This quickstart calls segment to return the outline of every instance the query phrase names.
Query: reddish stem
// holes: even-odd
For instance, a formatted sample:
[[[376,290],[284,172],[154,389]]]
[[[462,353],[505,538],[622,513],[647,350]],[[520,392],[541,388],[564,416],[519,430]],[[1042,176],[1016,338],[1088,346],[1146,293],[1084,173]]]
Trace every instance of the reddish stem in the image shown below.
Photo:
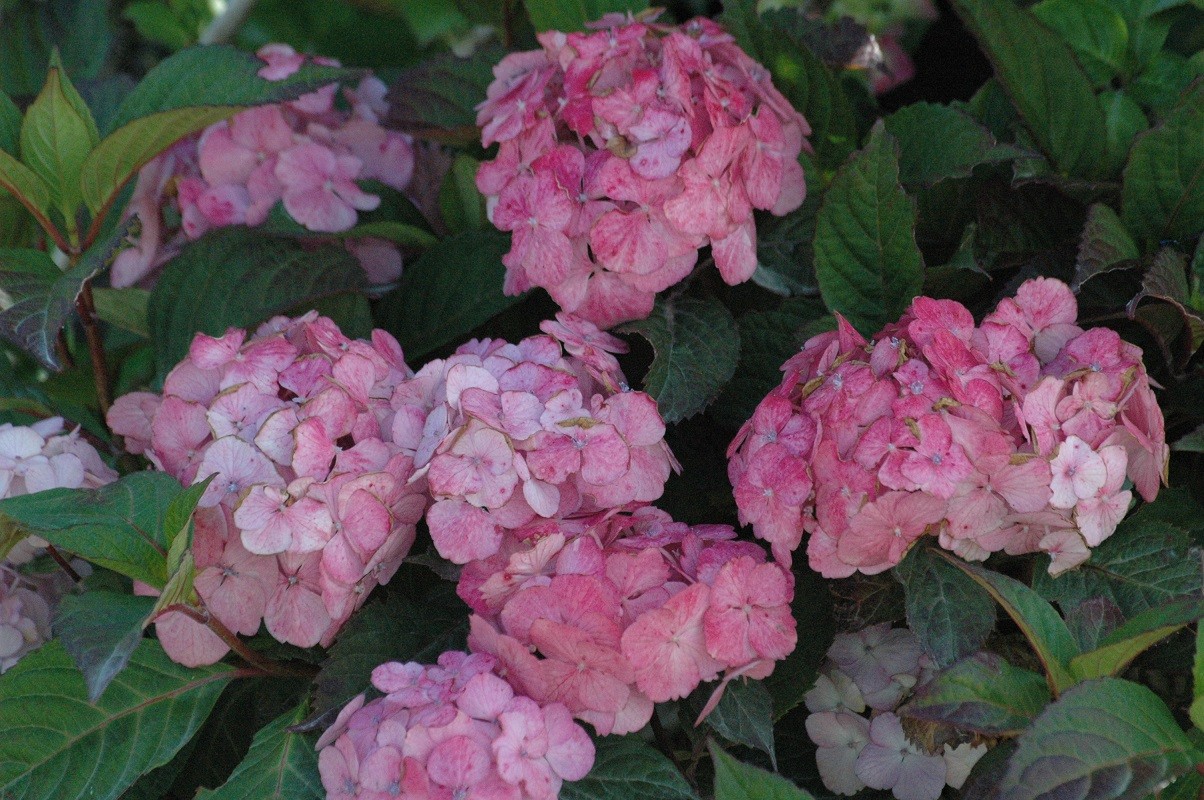
[[[172,604],[163,609],[160,614],[177,611],[208,627],[239,656],[251,666],[265,674],[282,677],[291,677],[312,678],[315,671],[289,666],[261,656],[251,649],[217,618],[204,609],[185,604]]]
[[[76,308],[84,327],[95,378],[98,399],[102,416],[106,416],[112,401],[110,380],[93,297],[90,279],[83,283],[81,291],[76,301]]]

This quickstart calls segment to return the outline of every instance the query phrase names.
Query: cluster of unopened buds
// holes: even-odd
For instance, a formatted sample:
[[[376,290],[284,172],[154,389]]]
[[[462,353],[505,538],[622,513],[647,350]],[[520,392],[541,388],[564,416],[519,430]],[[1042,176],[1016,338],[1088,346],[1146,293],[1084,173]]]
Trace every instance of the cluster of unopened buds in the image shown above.
[[[130,286],[142,280],[177,253],[184,242],[196,239],[210,229],[234,225],[261,226],[279,201],[294,221],[315,234],[338,234],[354,228],[359,212],[378,208],[381,197],[365,192],[356,181],[374,180],[399,191],[406,189],[415,168],[414,150],[408,136],[381,128],[387,88],[377,77],[367,76],[353,89],[342,92],[351,109],[347,112],[334,106],[338,86],[334,83],[289,102],[252,108],[207,128],[200,136],[187,138],[142,168],[126,214],[140,220],[140,232],[134,245],[117,254],[110,277],[115,287]],[[347,241],[347,248],[358,257],[372,283],[385,283],[399,277],[403,259],[395,246],[381,238],[365,237]],[[262,47],[257,55],[267,64],[258,73],[267,80],[284,80],[308,60],[286,45],[275,44]],[[179,224],[168,224],[163,213],[166,205]],[[337,62],[319,56],[314,63],[336,66]]]
[[[356,798],[492,798],[496,800],[555,800],[563,782],[582,779],[592,767],[595,752],[590,738],[560,702],[540,703],[517,692],[499,674],[499,665],[492,656],[451,651],[441,655],[436,666],[391,662],[377,667],[372,673],[372,685],[385,695],[365,704],[363,694],[349,704],[318,742],[320,774],[329,800]]]
[[[654,703],[685,697],[702,684],[727,674],[711,701],[715,704],[728,680],[738,677],[763,678],[795,647],[797,636],[790,606],[794,588],[791,573],[774,563],[767,563],[764,551],[753,543],[735,541],[735,532],[726,525],[689,526],[650,506],[628,514],[598,514],[593,519],[545,522],[507,533],[502,551],[488,559],[468,564],[462,572],[458,592],[475,611],[470,623],[469,648],[496,656],[513,687],[540,702],[562,702],[579,719],[590,722],[601,735],[638,731],[650,720]]]
[[[810,132],[806,121],[773,86],[768,71],[753,60],[715,23],[701,17],[677,27],[612,14],[596,24],[593,33],[540,33],[541,50],[509,54],[493,69],[496,77],[477,113],[484,146],[501,143],[496,159],[481,166],[476,185],[488,199],[489,219],[501,230],[512,232],[512,247],[503,260],[508,268],[505,291],[512,294],[540,285],[565,309],[604,327],[649,315],[656,293],[682,280],[695,266],[699,248],[709,244],[715,264],[729,285],[749,280],[757,265],[754,208],[782,215],[799,207],[806,188],[798,157]]]
[[[805,724],[809,737],[817,745],[816,760],[823,785],[836,794],[851,795],[867,787],[892,793],[897,800],[937,800],[946,785],[959,790],[975,764],[987,751],[986,743],[953,740],[927,746],[917,743],[906,733],[902,720],[895,712],[912,690],[929,679],[933,670],[912,631],[882,623],[855,633],[837,634],[814,687],[804,697],[810,713]]]
[[[917,298],[903,317],[868,342],[841,319],[837,330],[814,337],[783,368],[786,378],[760,405],[729,447],[729,473],[741,519],[772,544],[775,557],[787,565],[805,530],[810,536],[807,549],[810,566],[828,578],[877,573],[896,565],[919,536],[937,535],[941,546],[969,560],[982,560],[993,552],[1050,554],[1053,575],[1082,563],[1122,520],[1132,500],[1126,478],[1147,502],[1156,496],[1168,459],[1163,421],[1138,349],[1107,328],[1078,328],[1076,298],[1062,281],[1041,278],[1028,281],[976,326],[970,312],[955,301]]]
[[[676,462],[663,439],[665,427],[654,400],[644,392],[624,391],[624,378],[612,353],[624,351],[624,343],[585,321],[564,315],[542,324],[545,333],[511,344],[498,339],[468,342],[447,359],[431,361],[397,389],[393,399],[395,440],[406,447],[434,502],[426,517],[435,544],[441,556],[459,564],[493,555],[502,543],[503,533],[541,520],[566,518],[631,507],[658,499]]]
[[[218,339],[199,333],[185,359],[166,377],[162,395],[140,392],[118,398],[107,420],[132,453],[144,453],[154,465],[187,485],[209,478],[195,521],[196,590],[207,611],[233,633],[254,635],[262,622],[276,639],[303,647],[328,643],[373,587],[388,580],[408,553],[427,500],[410,481],[414,460],[394,438],[394,416],[390,400],[395,387],[411,376],[396,340],[380,330],[368,342],[348,340],[331,320],[312,313],[297,319],[275,318],[250,337],[234,328]],[[227,652],[227,643],[203,623],[176,610],[157,619],[158,635],[172,658],[190,665],[214,662]]]

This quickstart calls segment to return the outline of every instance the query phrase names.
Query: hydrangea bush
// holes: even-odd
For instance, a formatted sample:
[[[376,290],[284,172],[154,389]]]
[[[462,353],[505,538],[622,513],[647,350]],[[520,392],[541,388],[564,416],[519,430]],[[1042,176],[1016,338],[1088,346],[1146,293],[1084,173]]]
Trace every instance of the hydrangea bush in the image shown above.
[[[619,797],[695,800],[834,797],[1131,800],[1201,794],[1204,717],[1200,346],[1204,341],[1204,67],[1199,4],[985,0],[867,3],[578,4],[232,3],[151,0],[126,4],[0,1],[0,699],[0,797],[33,800],[192,798],[586,800]]]

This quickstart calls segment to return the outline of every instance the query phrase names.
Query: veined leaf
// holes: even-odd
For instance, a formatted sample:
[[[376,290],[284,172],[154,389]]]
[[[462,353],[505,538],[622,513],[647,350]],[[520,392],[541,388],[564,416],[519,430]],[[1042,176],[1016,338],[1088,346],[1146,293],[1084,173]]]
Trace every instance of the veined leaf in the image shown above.
[[[81,595],[67,594],[60,603],[54,621],[54,631],[62,640],[64,647],[84,677],[89,702],[95,702],[126,665],[143,636],[144,624],[155,602],[154,598],[130,595],[94,589]]]
[[[1148,240],[1194,238],[1204,229],[1204,83],[1199,83],[1181,105],[1156,127],[1138,137],[1132,147],[1124,172],[1122,193],[1123,209],[1122,217],[1130,229],[1140,238]]]
[[[905,589],[905,604],[908,624],[919,640],[922,648],[938,667],[945,667],[978,651],[994,628],[996,615],[994,602],[991,596],[970,577],[939,556],[929,547],[914,547],[895,569],[895,576]]]
[[[710,748],[715,771],[715,800],[811,800],[811,796],[782,776],[736,760],[712,742]]]
[[[884,122],[886,131],[896,138],[900,148],[899,161],[900,182],[907,185],[931,185],[943,179],[969,176],[975,167],[981,164],[1013,159],[1024,152],[1010,145],[999,145],[990,131],[964,112],[951,107],[922,102],[908,105],[887,117]]]
[[[197,796],[197,800],[323,800],[326,796],[318,774],[318,759],[312,742],[300,734],[288,732],[290,727],[299,723],[305,718],[307,705],[303,703],[295,709],[280,716],[256,733],[249,752],[224,784],[216,790],[202,790]]]
[[[1204,601],[1199,598],[1182,598],[1165,605],[1150,609],[1134,617],[1102,640],[1097,648],[1073,658],[1069,666],[1074,677],[1080,680],[1102,677],[1117,676],[1139,655],[1147,649],[1183,627],[1199,620],[1204,614]]]
[[[45,84],[37,97],[27,110],[21,126],[20,143],[21,159],[49,188],[52,200],[71,224],[80,200],[78,181],[83,163],[100,139],[91,113],[65,75],[56,55],[52,60]]]
[[[1050,693],[1044,676],[1014,666],[995,653],[980,652],[943,670],[917,691],[898,713],[902,716],[947,724],[960,729],[995,737],[1015,735],[1024,730],[1050,701]]]
[[[1114,210],[1106,204],[1096,203],[1089,208],[1087,219],[1080,237],[1073,288],[1077,290],[1088,280],[1102,273],[1135,266],[1140,258],[1139,248]]]
[[[634,735],[610,736],[595,740],[596,754],[593,768],[582,781],[564,783],[560,792],[560,800],[633,800],[637,798],[655,798],[659,800],[699,800],[697,795],[670,760],[646,742]]]

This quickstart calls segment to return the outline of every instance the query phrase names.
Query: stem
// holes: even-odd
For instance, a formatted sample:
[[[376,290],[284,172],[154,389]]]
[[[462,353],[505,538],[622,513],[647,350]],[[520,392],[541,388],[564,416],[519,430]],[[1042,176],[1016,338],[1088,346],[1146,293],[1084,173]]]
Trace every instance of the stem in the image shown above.
[[[91,281],[87,280],[83,284],[81,291],[76,301],[76,309],[83,323],[88,344],[96,385],[98,399],[102,416],[106,416],[112,401],[112,393],[103,344],[100,334],[91,287]]]
[[[77,584],[81,582],[82,578],[79,574],[56,548],[48,543],[46,549],[48,553],[71,579]]]
[[[256,0],[229,0],[225,10],[213,20],[199,36],[198,43],[203,45],[208,44],[222,44],[231,40],[256,5]]]
[[[313,678],[315,671],[311,669],[303,669],[283,664],[259,655],[252,650],[217,618],[204,609],[185,604],[171,604],[160,612],[177,611],[208,627],[239,656],[251,666],[268,675],[283,677]]]

